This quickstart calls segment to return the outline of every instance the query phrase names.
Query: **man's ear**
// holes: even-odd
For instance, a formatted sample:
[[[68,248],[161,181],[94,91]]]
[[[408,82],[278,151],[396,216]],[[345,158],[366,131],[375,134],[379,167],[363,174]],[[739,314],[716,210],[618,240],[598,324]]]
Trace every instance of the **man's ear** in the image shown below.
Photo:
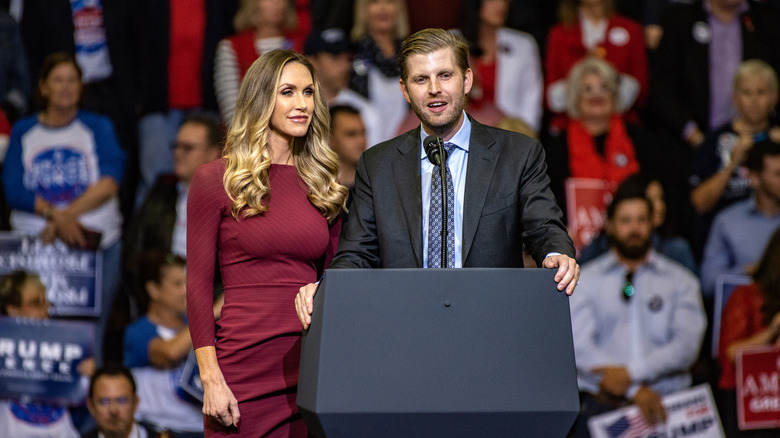
[[[406,101],[411,104],[411,101],[405,83],[403,79],[399,79],[399,85],[403,95]]]
[[[470,91],[472,87],[473,83],[473,72],[470,67],[465,71],[464,78],[464,94],[468,94]]]

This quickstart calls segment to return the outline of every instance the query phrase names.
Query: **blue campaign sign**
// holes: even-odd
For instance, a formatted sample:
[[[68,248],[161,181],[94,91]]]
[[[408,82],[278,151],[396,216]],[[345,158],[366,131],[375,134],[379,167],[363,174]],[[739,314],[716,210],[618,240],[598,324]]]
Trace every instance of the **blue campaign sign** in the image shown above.
[[[182,373],[179,382],[180,387],[190,395],[202,402],[203,400],[203,389],[199,374],[199,369],[194,351],[191,351],[184,365]]]
[[[101,290],[102,252],[77,249],[68,246],[58,240],[51,244],[44,244],[39,237],[8,232],[0,232],[0,275],[17,270],[25,270],[39,275],[47,290],[47,298],[51,304],[49,311],[50,315],[77,316],[99,316],[101,309],[101,294],[95,292]]]
[[[44,320],[0,317],[0,398],[25,401],[42,401],[63,404],[77,404],[83,401],[86,395],[87,385],[77,370],[78,364],[92,355],[91,350],[94,336],[92,324],[83,322]]]

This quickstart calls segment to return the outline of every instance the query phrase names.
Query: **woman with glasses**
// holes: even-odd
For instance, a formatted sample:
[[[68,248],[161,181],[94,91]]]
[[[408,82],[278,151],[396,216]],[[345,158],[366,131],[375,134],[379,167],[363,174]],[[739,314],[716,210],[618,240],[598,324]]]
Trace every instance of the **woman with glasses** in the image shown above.
[[[635,173],[646,166],[650,157],[646,134],[636,125],[627,124],[617,108],[619,74],[610,64],[596,57],[590,57],[578,63],[571,69],[566,84],[566,98],[569,117],[564,130],[547,142],[547,154],[548,172],[551,179],[551,187],[562,210],[566,213],[564,185],[567,178],[583,178],[603,180],[617,185],[630,175]]]

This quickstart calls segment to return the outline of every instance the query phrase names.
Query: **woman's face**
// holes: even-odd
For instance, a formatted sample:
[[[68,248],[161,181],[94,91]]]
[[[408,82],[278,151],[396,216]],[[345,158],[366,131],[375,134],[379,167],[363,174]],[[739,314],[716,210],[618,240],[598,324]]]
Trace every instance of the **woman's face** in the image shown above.
[[[295,137],[302,137],[306,135],[313,116],[314,108],[314,82],[310,71],[302,64],[295,62],[286,65],[283,69],[277,85],[275,102],[270,124],[272,141],[284,140],[286,145]]]
[[[256,7],[253,22],[256,27],[265,26],[281,26],[285,16],[288,0],[256,0]]]
[[[757,75],[747,75],[737,82],[734,92],[734,102],[739,115],[749,123],[754,124],[761,124],[767,122],[770,114],[777,102],[777,92],[773,91],[765,80]]]
[[[650,182],[650,183],[646,189],[646,196],[651,202],[653,210],[653,216],[652,220],[654,229],[660,227],[665,222],[666,206],[662,184],[656,180]]]
[[[9,305],[6,310],[9,316],[14,317],[20,317],[38,319],[48,319],[48,305],[45,288],[40,282],[27,280],[21,289],[21,298],[20,307]]]
[[[369,0],[366,7],[366,24],[368,32],[394,32],[398,16],[398,5],[397,0]]]
[[[494,27],[503,27],[505,23],[508,11],[509,4],[508,0],[483,0],[480,9],[480,19],[483,24]]]
[[[66,63],[62,63],[53,68],[46,79],[40,85],[41,92],[47,103],[47,108],[70,109],[76,109],[81,96],[82,84],[77,69],[72,63]]]
[[[581,80],[577,91],[579,94],[578,105],[581,119],[587,119],[608,118],[613,114],[615,93],[610,90],[606,80],[596,73],[587,73]]]

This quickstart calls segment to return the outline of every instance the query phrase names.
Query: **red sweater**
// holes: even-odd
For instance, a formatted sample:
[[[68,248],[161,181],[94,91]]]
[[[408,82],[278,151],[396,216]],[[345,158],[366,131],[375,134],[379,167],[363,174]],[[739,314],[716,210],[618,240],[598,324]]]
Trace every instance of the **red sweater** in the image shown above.
[[[738,287],[732,294],[724,307],[721,322],[718,353],[718,357],[722,372],[718,385],[721,389],[736,389],[736,363],[729,358],[727,352],[728,346],[737,341],[750,337],[766,328],[763,319],[763,313],[761,309],[763,302],[763,296],[760,288],[755,282],[749,285]]]

